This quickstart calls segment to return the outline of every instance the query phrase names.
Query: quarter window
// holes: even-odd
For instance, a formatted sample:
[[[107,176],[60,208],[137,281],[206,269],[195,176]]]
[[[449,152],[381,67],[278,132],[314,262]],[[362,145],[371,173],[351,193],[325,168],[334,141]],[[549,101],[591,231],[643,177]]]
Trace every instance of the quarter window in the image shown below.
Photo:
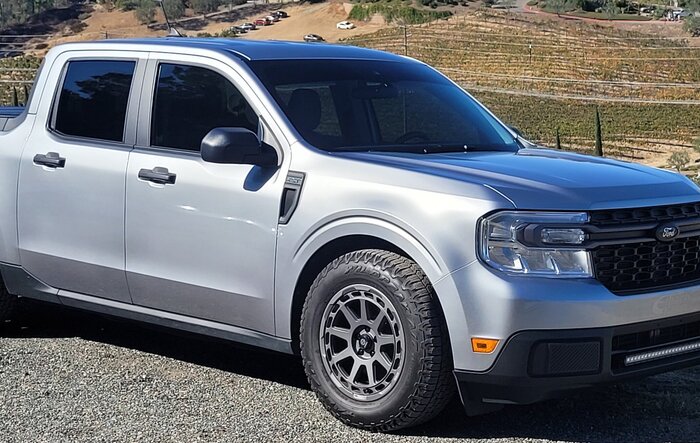
[[[221,75],[209,69],[192,66],[169,64],[160,64],[156,88],[151,129],[151,145],[161,147],[174,148],[193,151],[199,151],[202,140],[210,130],[220,127],[236,127],[248,129],[254,132],[258,131],[258,117],[242,95],[231,82]]]
[[[65,135],[120,142],[124,140],[124,131],[128,102],[135,66],[135,61],[121,61],[91,60],[69,62],[55,112],[53,130]]]

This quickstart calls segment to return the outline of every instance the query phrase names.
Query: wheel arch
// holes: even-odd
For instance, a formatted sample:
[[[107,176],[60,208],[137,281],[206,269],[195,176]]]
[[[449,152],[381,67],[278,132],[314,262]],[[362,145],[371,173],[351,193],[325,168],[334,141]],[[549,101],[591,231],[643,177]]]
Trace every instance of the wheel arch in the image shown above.
[[[299,333],[302,307],[312,283],[325,266],[337,258],[349,252],[365,249],[381,249],[396,253],[415,262],[426,275],[433,286],[448,273],[444,264],[439,261],[439,256],[415,236],[395,224],[382,220],[347,220],[333,222],[333,227],[328,226],[310,237],[298,250],[293,261],[304,263],[293,282],[293,289],[290,302],[285,308],[286,312],[278,314],[286,315],[287,325],[277,324],[287,330],[279,332],[290,334],[294,351],[299,352]],[[454,300],[455,293],[445,294],[446,299],[436,290],[438,304],[447,322],[448,330],[452,331],[452,323],[458,328],[466,323],[462,310],[449,309],[460,300]]]

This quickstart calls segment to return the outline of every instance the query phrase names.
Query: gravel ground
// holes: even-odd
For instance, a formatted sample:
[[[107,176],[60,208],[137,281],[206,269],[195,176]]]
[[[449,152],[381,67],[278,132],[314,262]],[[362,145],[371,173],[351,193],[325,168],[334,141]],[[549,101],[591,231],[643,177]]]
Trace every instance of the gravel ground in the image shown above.
[[[32,304],[18,321],[0,326],[0,442],[170,442],[224,441],[415,442],[459,440],[501,442],[526,442],[543,440],[620,442],[643,441],[700,441],[700,368],[665,374],[634,383],[588,391],[577,396],[526,407],[509,407],[498,413],[471,419],[464,416],[456,400],[440,417],[429,424],[392,435],[373,434],[346,427],[327,414],[309,390],[298,358],[236,347],[226,343],[49,306]]]

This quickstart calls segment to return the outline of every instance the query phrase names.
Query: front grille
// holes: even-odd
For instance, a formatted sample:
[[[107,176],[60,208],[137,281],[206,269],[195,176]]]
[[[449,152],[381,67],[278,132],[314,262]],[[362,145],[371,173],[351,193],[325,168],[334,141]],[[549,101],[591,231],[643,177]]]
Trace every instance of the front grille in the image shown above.
[[[601,282],[613,292],[637,292],[650,289],[676,285],[700,280],[700,237],[690,237],[668,242],[647,242],[635,244],[602,246],[592,251],[596,277]]]
[[[684,344],[697,342],[700,337],[700,323],[695,315],[693,320],[662,327],[651,328],[613,336],[611,363],[613,372],[623,372],[643,368],[643,365],[635,364],[631,366],[625,363],[625,359],[629,356],[646,352],[652,352],[671,348],[675,345],[680,346]],[[686,358],[688,354],[682,354],[677,356],[669,356],[665,360]],[[654,365],[659,363],[655,360],[650,360],[647,365]],[[696,356],[699,351],[693,351],[691,355]]]
[[[654,346],[659,346],[692,339],[700,338],[700,321],[694,321],[694,322],[647,330],[615,336],[613,339],[612,348],[613,352],[637,350]]]
[[[663,222],[693,218],[700,218],[700,202],[692,203],[676,205],[628,209],[605,210],[595,211],[591,213],[591,224],[598,226],[607,226],[634,223]]]
[[[700,235],[682,236],[671,241],[663,241],[655,240],[655,230],[657,225],[672,222],[681,222],[700,219],[700,203],[658,207],[601,211],[591,212],[591,225],[608,230],[618,227],[627,229],[636,225],[645,226],[637,243],[634,239],[627,239],[623,242],[610,244],[604,243],[596,247],[591,251],[595,277],[611,291],[620,295],[624,295],[685,285],[700,281]]]

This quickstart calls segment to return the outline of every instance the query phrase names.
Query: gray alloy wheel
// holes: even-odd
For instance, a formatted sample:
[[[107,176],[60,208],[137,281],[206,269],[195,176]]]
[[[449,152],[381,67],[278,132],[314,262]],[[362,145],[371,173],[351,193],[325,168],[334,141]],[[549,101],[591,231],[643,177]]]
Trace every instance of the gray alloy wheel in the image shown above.
[[[389,251],[367,249],[348,253],[336,259],[324,268],[311,286],[302,311],[300,342],[305,371],[311,387],[325,407],[337,418],[349,425],[372,431],[392,431],[420,424],[440,413],[455,392],[450,344],[443,314],[429,280],[418,266],[408,258]]]
[[[392,302],[379,289],[363,284],[347,286],[337,292],[328,304],[323,314],[319,332],[320,346],[324,355],[323,361],[325,368],[333,382],[342,390],[355,399],[363,401],[372,401],[382,397],[388,393],[397,381],[403,368],[403,328],[400,319]]]

